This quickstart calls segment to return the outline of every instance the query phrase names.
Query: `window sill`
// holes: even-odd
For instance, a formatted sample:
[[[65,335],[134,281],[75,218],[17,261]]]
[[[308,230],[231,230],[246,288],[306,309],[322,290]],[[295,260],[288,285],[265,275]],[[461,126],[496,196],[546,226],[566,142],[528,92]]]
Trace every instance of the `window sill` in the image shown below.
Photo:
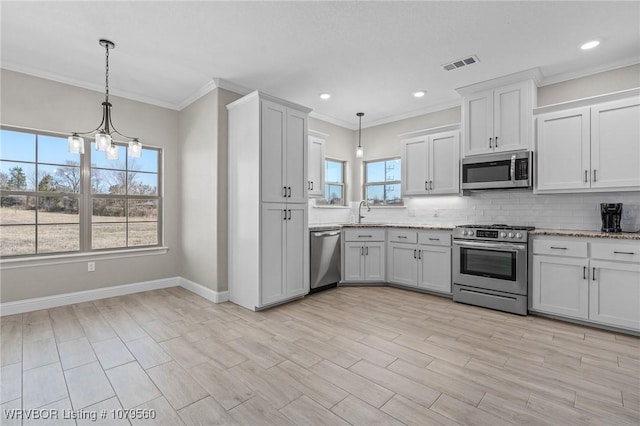
[[[114,259],[166,254],[170,249],[167,247],[148,247],[146,248],[138,248],[92,252],[64,254],[57,254],[5,259],[0,259],[0,270],[4,270],[22,268],[65,264],[96,260],[101,260]]]

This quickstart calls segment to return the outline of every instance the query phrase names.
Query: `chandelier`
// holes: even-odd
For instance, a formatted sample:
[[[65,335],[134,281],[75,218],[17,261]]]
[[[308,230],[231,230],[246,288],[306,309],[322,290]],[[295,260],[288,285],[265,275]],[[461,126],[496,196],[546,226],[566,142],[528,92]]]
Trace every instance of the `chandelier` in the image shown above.
[[[364,112],[359,112],[356,114],[359,118],[359,124],[358,141],[358,145],[356,149],[356,157],[359,158],[363,158],[363,148],[361,145],[361,126],[362,116],[364,116]]]
[[[141,157],[142,145],[138,138],[127,136],[119,132],[112,123],[111,112],[112,105],[109,101],[109,50],[115,48],[115,43],[105,39],[100,39],[99,44],[105,48],[105,100],[102,104],[103,113],[101,122],[96,129],[88,132],[74,132],[68,139],[69,152],[77,154],[84,154],[84,138],[80,136],[95,133],[94,137],[97,151],[101,151],[106,153],[106,158],[110,160],[118,160],[118,148],[112,141],[112,135],[117,134],[124,138],[129,140],[127,152],[129,157]]]

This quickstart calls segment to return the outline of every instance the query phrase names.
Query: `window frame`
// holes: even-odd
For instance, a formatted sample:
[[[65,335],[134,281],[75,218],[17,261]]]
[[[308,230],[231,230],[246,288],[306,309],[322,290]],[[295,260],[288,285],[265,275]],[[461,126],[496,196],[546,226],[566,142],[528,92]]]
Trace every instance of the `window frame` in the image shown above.
[[[50,166],[55,164],[38,161],[38,137],[45,136],[66,139],[68,135],[64,133],[0,124],[0,130],[24,133],[33,135],[35,139],[35,157],[34,161],[3,159],[8,162],[30,164],[34,165],[36,176],[33,191],[25,190],[0,190],[1,195],[31,196],[36,197],[35,215],[33,224],[0,225],[0,230],[6,226],[33,226],[35,230],[34,252],[22,254],[0,256],[0,264],[4,265],[22,261],[27,265],[36,264],[45,259],[64,259],[88,256],[105,255],[109,258],[127,253],[139,255],[157,251],[168,251],[163,245],[164,241],[163,209],[164,203],[163,176],[164,176],[163,163],[164,149],[160,147],[144,144],[142,149],[157,151],[157,172],[152,172],[157,175],[157,195],[130,195],[127,188],[125,194],[93,194],[91,186],[91,174],[92,170],[91,161],[93,138],[84,137],[85,154],[79,154],[79,162],[80,183],[78,192],[58,192],[38,191],[38,165]],[[108,198],[123,199],[126,205],[123,220],[125,224],[125,241],[128,245],[129,229],[128,205],[129,200],[152,199],[157,201],[157,244],[92,249],[92,204],[94,198]],[[77,199],[79,213],[78,218],[79,235],[78,242],[78,250],[45,252],[38,253],[38,227],[42,224],[38,223],[38,197],[53,197],[61,198],[68,197]],[[113,144],[126,147],[128,143],[114,139]],[[129,159],[128,154],[125,159],[125,173],[129,173]],[[65,263],[59,261],[55,263]]]
[[[371,207],[384,207],[395,206],[399,207],[404,206],[404,201],[402,195],[402,173],[400,173],[400,179],[391,181],[375,181],[369,182],[367,174],[367,164],[376,163],[399,160],[401,165],[401,156],[395,156],[362,161],[363,171],[362,197],[366,200],[367,190],[369,186],[390,185],[399,185],[400,193],[399,202],[391,204],[387,202],[385,195],[382,203],[375,204],[371,204]],[[386,163],[385,165],[385,179],[386,177]]]
[[[342,187],[342,200],[340,204],[331,204],[327,198],[328,194],[325,193],[323,197],[318,199],[318,201],[323,200],[319,204],[316,200],[316,204],[327,206],[346,206],[347,202],[346,197],[346,165],[347,161],[343,160],[326,157],[325,156],[323,165],[326,169],[326,162],[340,163],[342,170],[342,182],[338,182],[330,181],[326,180],[326,172],[325,175],[325,183],[324,181],[325,191],[327,185],[340,186]]]

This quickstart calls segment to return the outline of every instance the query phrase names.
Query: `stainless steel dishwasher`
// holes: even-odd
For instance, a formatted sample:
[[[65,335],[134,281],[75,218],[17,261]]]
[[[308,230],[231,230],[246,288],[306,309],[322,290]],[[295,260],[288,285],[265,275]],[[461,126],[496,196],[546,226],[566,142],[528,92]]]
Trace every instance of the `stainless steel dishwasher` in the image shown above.
[[[314,230],[310,232],[310,293],[332,287],[335,287],[341,278],[340,232],[339,228],[328,228],[324,229]]]

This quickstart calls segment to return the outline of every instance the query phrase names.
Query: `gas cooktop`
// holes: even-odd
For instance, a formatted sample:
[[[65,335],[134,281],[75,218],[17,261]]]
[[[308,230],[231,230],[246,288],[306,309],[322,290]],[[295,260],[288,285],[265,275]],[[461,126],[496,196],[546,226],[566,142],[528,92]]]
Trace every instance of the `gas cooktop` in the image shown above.
[[[497,224],[492,224],[490,225],[457,225],[456,228],[460,228],[483,229],[488,229],[495,230],[493,229],[502,230],[521,230],[530,231],[536,228],[532,226],[519,226],[515,225]]]

